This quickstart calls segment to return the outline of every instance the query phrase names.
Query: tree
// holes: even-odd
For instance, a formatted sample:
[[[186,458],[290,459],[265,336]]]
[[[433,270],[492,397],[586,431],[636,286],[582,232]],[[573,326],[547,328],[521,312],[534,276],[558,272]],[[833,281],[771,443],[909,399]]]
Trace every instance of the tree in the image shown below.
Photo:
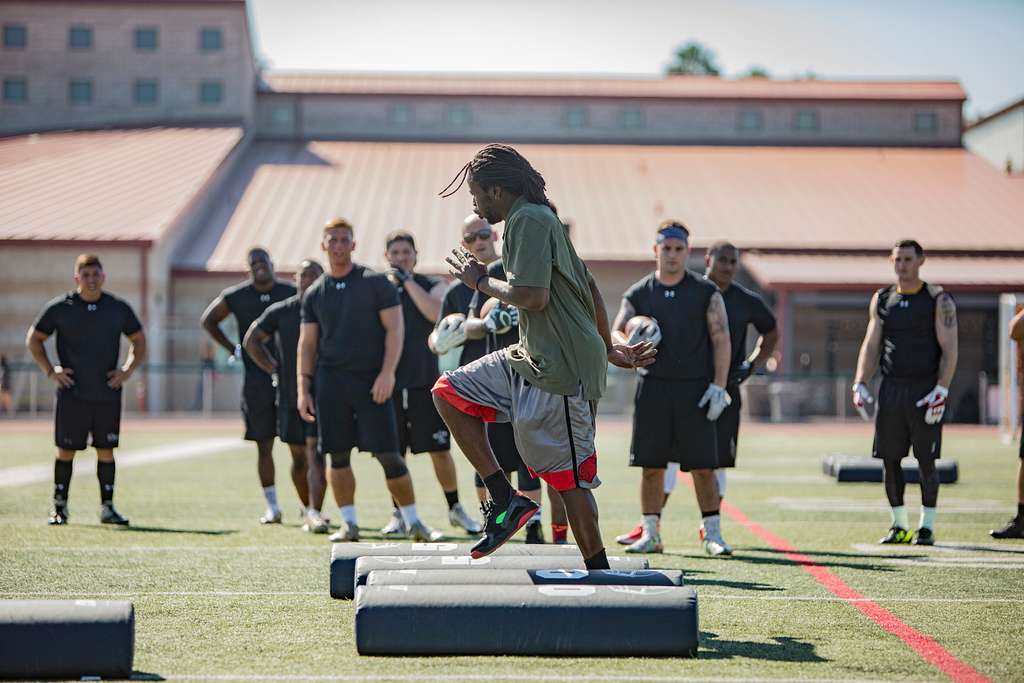
[[[751,66],[745,73],[740,76],[740,78],[771,78],[770,73],[764,67],[758,66]]]
[[[667,74],[686,75],[720,76],[720,71],[714,52],[697,41],[689,41],[678,49],[667,69]]]

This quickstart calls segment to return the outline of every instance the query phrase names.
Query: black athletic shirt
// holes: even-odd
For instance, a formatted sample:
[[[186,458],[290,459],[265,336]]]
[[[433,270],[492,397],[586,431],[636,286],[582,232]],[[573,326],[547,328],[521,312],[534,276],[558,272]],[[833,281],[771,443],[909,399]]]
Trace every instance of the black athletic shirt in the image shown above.
[[[882,325],[881,370],[883,377],[898,379],[933,380],[937,377],[942,352],[935,332],[936,298],[932,296],[926,283],[922,283],[920,290],[913,294],[900,294],[894,284],[878,291],[877,312]]]
[[[81,298],[77,291],[71,291],[50,301],[33,325],[36,330],[48,335],[56,333],[56,345],[59,365],[72,371],[74,385],[69,391],[77,398],[89,401],[120,401],[121,390],[107,387],[107,373],[117,368],[120,351],[120,337],[132,335],[141,329],[141,324],[129,304],[120,298],[104,292],[95,303],[88,303]]]
[[[343,278],[335,278],[324,272],[303,295],[301,319],[303,323],[317,323],[319,327],[318,366],[351,372],[362,376],[373,377],[380,372],[384,355],[385,330],[380,320],[379,311],[400,305],[398,294],[386,276],[361,265],[354,265],[352,271]]]
[[[485,337],[487,353],[508,347],[518,342],[520,338],[518,325],[502,335],[498,335],[489,332]],[[489,277],[503,281],[507,281],[502,261],[499,259],[488,266]],[[474,315],[480,316],[479,312],[487,298],[475,290],[469,308],[474,311]]]
[[[296,373],[297,351],[301,318],[301,297],[297,295],[269,306],[256,321],[257,326],[274,340],[274,345],[279,363],[277,372],[278,378],[278,405],[282,408],[288,407],[295,408],[297,400]]]
[[[296,294],[296,289],[293,285],[276,280],[269,291],[258,291],[250,280],[238,284],[224,290],[221,295],[236,320],[240,344],[251,324],[272,304],[286,299]],[[273,393],[273,389],[270,376],[255,364],[243,348],[242,356],[244,364],[244,388],[263,390]]]
[[[776,318],[759,295],[733,282],[722,294],[729,322],[732,357],[730,364],[730,374],[738,368],[745,360],[747,355],[746,342],[748,326],[752,324],[759,334],[766,334],[776,328]]]
[[[455,280],[449,285],[444,297],[439,315],[439,321],[452,313],[461,313],[469,317],[479,317],[479,304],[475,308],[471,308],[476,292],[459,280]],[[486,355],[487,351],[487,337],[474,340],[467,340],[463,346],[459,361],[460,367]]]
[[[400,284],[397,288],[403,311],[404,329],[404,338],[401,358],[396,371],[396,389],[415,388],[431,388],[439,375],[437,358],[430,349],[426,341],[435,326],[435,322],[425,317],[405,290]],[[421,288],[428,293],[442,281],[437,278],[415,273],[411,276]]]
[[[687,270],[683,279],[674,286],[668,287],[659,282],[652,273],[630,287],[623,296],[632,306],[636,314],[652,317],[658,321],[662,336],[655,362],[646,368],[650,377],[679,380],[712,380],[714,376],[712,347],[706,319],[707,309],[712,295],[719,290],[715,284]]]

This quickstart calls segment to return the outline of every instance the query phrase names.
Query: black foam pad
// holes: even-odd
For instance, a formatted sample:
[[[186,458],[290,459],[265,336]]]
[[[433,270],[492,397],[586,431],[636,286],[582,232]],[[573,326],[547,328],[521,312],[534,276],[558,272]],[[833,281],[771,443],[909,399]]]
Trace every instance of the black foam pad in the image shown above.
[[[2,600],[0,604],[0,678],[18,678],[27,679],[50,678],[78,679],[83,676],[126,679],[132,675],[134,648],[134,610],[131,602],[122,601],[65,600]]]
[[[662,570],[652,569],[630,570],[544,569],[539,570],[503,569],[491,569],[483,571],[475,569],[399,569],[395,570],[374,570],[367,576],[366,585],[626,585],[683,586],[683,574],[681,570]]]
[[[696,656],[699,642],[697,596],[692,587],[551,585],[533,586],[470,585],[466,586],[393,585],[385,586],[359,586],[356,601],[355,633],[357,650],[361,655],[466,655],[623,656]]]

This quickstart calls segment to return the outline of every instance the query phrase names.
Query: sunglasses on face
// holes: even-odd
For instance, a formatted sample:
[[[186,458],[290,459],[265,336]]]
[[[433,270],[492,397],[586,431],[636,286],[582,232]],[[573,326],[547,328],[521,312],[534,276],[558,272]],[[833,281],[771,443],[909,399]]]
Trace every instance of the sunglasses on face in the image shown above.
[[[489,240],[493,233],[492,228],[484,228],[475,232],[468,232],[463,234],[463,241],[467,244],[472,244],[478,239]]]

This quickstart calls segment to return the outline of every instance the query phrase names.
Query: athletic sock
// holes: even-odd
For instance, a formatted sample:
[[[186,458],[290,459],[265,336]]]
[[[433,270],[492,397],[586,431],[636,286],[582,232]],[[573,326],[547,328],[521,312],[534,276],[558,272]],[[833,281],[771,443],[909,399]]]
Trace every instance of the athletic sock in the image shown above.
[[[505,510],[508,506],[514,493],[514,491],[504,473],[500,469],[495,472],[484,479],[484,483],[489,493],[491,498],[494,502],[497,510]]]
[[[112,503],[115,477],[115,462],[111,462],[97,461],[97,475],[100,487],[101,501],[102,504],[108,504]]]
[[[702,513],[702,523],[705,530],[705,536],[713,539],[720,537],[721,533],[719,512],[716,510],[711,512]]]
[[[351,505],[339,506],[339,512],[342,519],[345,523],[351,526],[358,526],[355,505]]]
[[[275,513],[279,512],[279,508],[276,493],[276,487],[273,485],[262,488],[269,510]]]
[[[399,511],[408,528],[415,524],[420,522],[416,508],[416,504],[414,503],[409,505],[399,507]]]
[[[459,504],[459,494],[457,489],[452,491],[445,491],[444,494],[449,509],[452,509]]]
[[[608,569],[610,568],[606,553],[606,552],[603,548],[601,551],[589,558],[585,558],[584,562],[586,569],[590,570],[599,569]]]
[[[66,504],[68,498],[69,490],[73,469],[73,461],[66,461],[55,459],[54,476],[54,499],[55,503],[62,505]]]
[[[919,528],[926,528],[930,530],[934,530],[934,524],[937,508],[933,507],[928,507],[922,506],[920,514],[920,523]]]
[[[644,533],[650,536],[654,536],[658,534],[659,529],[660,517],[661,517],[660,513],[644,513],[642,522]]]
[[[551,525],[553,542],[567,541],[568,528],[567,524],[552,523]]]
[[[1017,519],[1024,520],[1024,503],[1018,503],[1017,508]]]
[[[899,506],[891,506],[891,517],[892,525],[905,530],[909,530],[909,518],[905,505]]]

